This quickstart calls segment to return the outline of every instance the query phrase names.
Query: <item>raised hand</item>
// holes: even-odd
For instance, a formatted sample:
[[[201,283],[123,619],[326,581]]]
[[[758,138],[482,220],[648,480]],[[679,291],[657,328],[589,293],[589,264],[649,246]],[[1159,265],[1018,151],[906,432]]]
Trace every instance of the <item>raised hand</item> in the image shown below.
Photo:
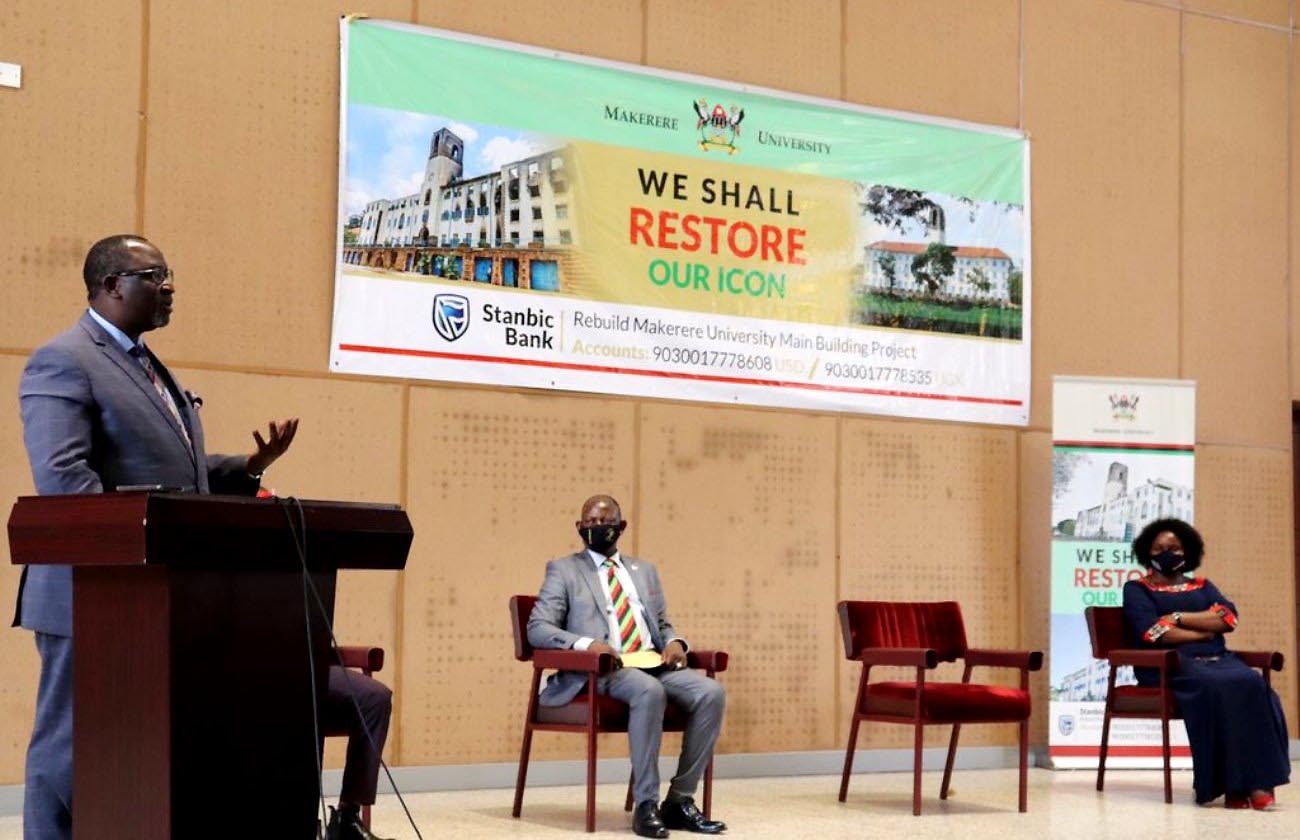
[[[257,429],[252,432],[257,448],[256,452],[249,456],[247,470],[251,475],[259,475],[267,469],[282,455],[287,451],[295,436],[299,422],[299,418],[291,418],[283,421],[270,421],[268,428],[268,435],[265,440]]]

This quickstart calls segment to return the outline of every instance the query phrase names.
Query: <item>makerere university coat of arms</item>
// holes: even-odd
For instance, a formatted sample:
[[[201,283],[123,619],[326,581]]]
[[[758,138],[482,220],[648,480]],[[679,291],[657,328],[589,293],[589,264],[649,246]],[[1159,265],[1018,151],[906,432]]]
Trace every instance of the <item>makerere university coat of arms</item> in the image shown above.
[[[726,150],[727,154],[734,154],[739,150],[734,141],[740,134],[740,124],[744,117],[744,110],[735,105],[731,106],[729,110],[719,103],[714,105],[711,111],[705,98],[701,98],[693,104],[698,117],[697,128],[700,134],[699,147],[705,151],[712,149]]]

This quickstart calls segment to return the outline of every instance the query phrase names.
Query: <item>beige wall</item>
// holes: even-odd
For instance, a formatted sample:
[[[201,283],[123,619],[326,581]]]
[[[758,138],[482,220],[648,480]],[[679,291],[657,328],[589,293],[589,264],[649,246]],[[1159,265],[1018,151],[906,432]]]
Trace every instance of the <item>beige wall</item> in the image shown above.
[[[959,598],[975,644],[1046,646],[1051,375],[1080,374],[1195,378],[1198,382],[1198,516],[1211,546],[1206,568],[1244,609],[1240,643],[1284,649],[1290,664],[1279,684],[1291,715],[1297,712],[1289,402],[1300,397],[1291,284],[1300,273],[1294,131],[1299,92],[1292,0],[725,0],[703,3],[683,0],[255,2],[17,0],[0,6],[0,59],[24,65],[23,90],[0,89],[0,264],[6,265],[10,305],[0,311],[0,391],[11,396],[0,418],[0,500],[30,490],[14,395],[24,356],[75,317],[82,303],[78,270],[87,245],[103,234],[137,229],[162,246],[179,276],[178,317],[152,344],[202,394],[213,449],[241,450],[259,421],[294,412],[306,417],[294,451],[269,478],[281,493],[404,503],[419,533],[405,574],[347,574],[338,605],[341,638],[385,645],[399,707],[389,753],[402,764],[508,761],[516,755],[528,669],[510,659],[506,597],[537,588],[544,560],[572,547],[574,508],[587,493],[608,489],[622,497],[633,521],[630,546],[661,566],[677,624],[699,644],[733,651],[725,751],[828,749],[841,745],[854,672],[843,662],[832,608],[837,598]],[[346,378],[327,375],[337,155],[337,13],[359,9],[386,17],[868,104],[1024,128],[1033,138],[1033,413],[1025,430]],[[37,666],[27,633],[0,632],[0,783],[19,782]],[[1010,728],[975,727],[967,743],[1010,743]],[[572,739],[541,738],[541,757],[575,756]],[[0,566],[0,606],[11,604],[18,572]],[[1045,737],[1045,675],[1037,680],[1036,738]],[[896,746],[906,734],[875,726],[869,745]]]

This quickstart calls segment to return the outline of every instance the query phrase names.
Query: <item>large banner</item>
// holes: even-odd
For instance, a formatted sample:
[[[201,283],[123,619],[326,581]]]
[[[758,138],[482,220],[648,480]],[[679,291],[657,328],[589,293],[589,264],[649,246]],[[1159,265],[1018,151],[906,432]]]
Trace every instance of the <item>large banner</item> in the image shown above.
[[[1084,611],[1089,606],[1120,607],[1124,583],[1146,573],[1132,557],[1131,542],[1147,523],[1164,517],[1193,521],[1194,482],[1195,384],[1187,381],[1055,377],[1053,395],[1053,490],[1051,531],[1050,756],[1054,768],[1096,768],[1109,674],[1108,663],[1093,658]],[[1159,720],[1115,719],[1111,725],[1107,767],[1161,767],[1161,737]],[[1182,720],[1171,722],[1173,766],[1192,766]],[[1125,666],[1116,675],[1117,685],[1135,684],[1132,668]]]
[[[1029,386],[1028,143],[1018,132],[867,109],[387,22],[343,21],[339,235],[330,369],[342,372],[723,402],[1019,424],[1027,423]]]

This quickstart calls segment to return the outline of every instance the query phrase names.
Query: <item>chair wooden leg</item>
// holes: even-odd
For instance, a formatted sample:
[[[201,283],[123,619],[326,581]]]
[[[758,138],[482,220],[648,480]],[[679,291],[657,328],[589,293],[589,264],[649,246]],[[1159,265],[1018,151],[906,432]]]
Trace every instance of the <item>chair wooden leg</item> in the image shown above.
[[[921,815],[921,779],[923,760],[923,726],[918,722],[914,727],[915,731],[914,742],[913,815],[917,816]]]
[[[713,781],[714,764],[712,756],[709,761],[706,767],[704,777],[704,804],[703,813],[706,820],[711,818],[711,812]]]
[[[634,775],[634,771],[631,771],[629,775],[629,779],[625,801],[625,811],[630,813],[633,809],[633,797]]]
[[[950,740],[941,787],[940,796],[940,800],[946,800],[949,794],[951,775],[954,763],[961,725],[962,724],[954,724]]]
[[[855,714],[851,723],[842,775],[842,779],[838,797],[838,801],[845,802],[853,764],[856,742],[858,736],[860,721]]]
[[[515,819],[520,816],[529,760],[533,731],[531,726],[526,725],[521,750],[512,815]]]
[[[1028,742],[1029,738],[1028,725],[1028,719],[1019,723],[1019,795],[1018,806],[1021,813],[1027,812],[1027,782],[1028,760]]]
[[[589,834],[595,831],[595,809],[597,742],[596,735],[592,732],[588,736],[587,773],[586,822],[586,830]]]
[[[1169,730],[1169,717],[1162,717],[1162,746],[1164,789],[1164,801],[1168,804],[1172,804],[1171,752]]]
[[[1111,722],[1111,715],[1108,707],[1104,714],[1102,731],[1099,750],[1098,767],[1096,783],[1096,791],[1104,791],[1105,766],[1108,750],[1108,745],[1109,733]]]

